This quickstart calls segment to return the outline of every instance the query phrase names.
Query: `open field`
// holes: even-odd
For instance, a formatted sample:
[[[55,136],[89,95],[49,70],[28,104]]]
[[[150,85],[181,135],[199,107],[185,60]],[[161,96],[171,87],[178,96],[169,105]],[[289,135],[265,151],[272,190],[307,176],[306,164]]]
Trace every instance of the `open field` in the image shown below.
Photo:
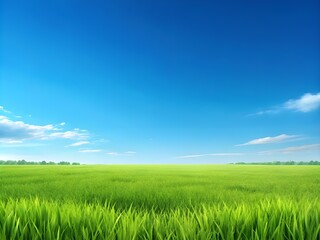
[[[0,238],[5,239],[63,239],[209,239],[320,239],[320,166],[246,166],[224,165],[137,165],[100,166],[0,166]]]

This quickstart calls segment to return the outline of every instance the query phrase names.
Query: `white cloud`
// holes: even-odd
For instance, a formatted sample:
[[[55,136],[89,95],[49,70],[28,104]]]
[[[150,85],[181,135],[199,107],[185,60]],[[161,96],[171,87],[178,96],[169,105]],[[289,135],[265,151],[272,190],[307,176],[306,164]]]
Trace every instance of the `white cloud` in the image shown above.
[[[320,144],[308,144],[310,145],[305,145],[290,147],[280,149],[272,150],[267,151],[259,152],[260,155],[269,154],[278,153],[287,154],[300,152],[304,152],[309,151],[316,150],[320,151]]]
[[[246,143],[235,145],[238,146],[252,145],[269,144],[274,143],[278,143],[290,140],[297,140],[302,138],[297,138],[300,136],[296,135],[290,135],[282,134],[274,137],[267,137],[255,139],[250,141]]]
[[[320,106],[320,92],[316,94],[313,94],[307,93],[298,99],[291,99],[287,101],[284,105],[284,108],[300,112],[309,112],[318,109]]]
[[[248,116],[253,115],[276,114],[281,112],[287,110],[306,113],[309,112],[316,110],[320,108],[320,92],[315,94],[309,93],[304,94],[304,95],[297,99],[290,99],[284,103],[280,105],[272,107],[272,108],[266,110],[260,111],[254,114],[248,114],[250,115]]]
[[[3,142],[9,143],[13,141],[38,140],[64,139],[70,139],[83,140],[88,138],[88,131],[77,129],[79,130],[65,131],[66,132],[61,131],[52,124],[44,125],[39,125],[29,124],[22,121],[16,121],[12,120],[5,116],[0,116],[0,141]]]
[[[81,150],[78,152],[85,153],[93,153],[102,152],[102,150],[100,149],[84,149],[86,150]]]
[[[54,131],[54,126],[50,124],[48,125],[37,125],[27,124],[21,121],[13,121],[4,116],[1,116],[0,121],[0,139],[17,140],[32,139],[41,138],[45,136],[47,131]]]
[[[80,142],[76,142],[65,147],[75,147],[84,145],[89,144],[91,143],[88,141],[78,141]]]
[[[200,157],[213,156],[240,156],[245,154],[242,153],[213,153],[209,154],[202,154],[188,155],[175,157],[178,158],[196,158]]]
[[[67,123],[63,122],[62,122],[58,125],[63,126]]]

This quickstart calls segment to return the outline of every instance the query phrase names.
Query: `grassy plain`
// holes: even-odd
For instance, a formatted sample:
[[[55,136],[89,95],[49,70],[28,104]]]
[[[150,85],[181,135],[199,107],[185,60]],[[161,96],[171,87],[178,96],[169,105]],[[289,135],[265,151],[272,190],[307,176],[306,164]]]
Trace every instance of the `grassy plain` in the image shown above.
[[[320,239],[320,166],[255,166],[223,165],[102,165],[88,166],[0,166],[0,238],[5,239],[12,238],[31,239]]]

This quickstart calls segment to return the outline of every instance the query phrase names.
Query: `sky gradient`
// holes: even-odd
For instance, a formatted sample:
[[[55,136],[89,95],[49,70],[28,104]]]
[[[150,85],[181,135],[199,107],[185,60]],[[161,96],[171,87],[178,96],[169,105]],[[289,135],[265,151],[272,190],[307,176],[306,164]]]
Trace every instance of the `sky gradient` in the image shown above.
[[[14,1],[4,0],[1,5],[0,118],[0,159],[24,159],[32,161],[75,161],[83,163],[223,163],[246,161],[301,161],[320,160],[320,1],[221,1],[114,1]]]

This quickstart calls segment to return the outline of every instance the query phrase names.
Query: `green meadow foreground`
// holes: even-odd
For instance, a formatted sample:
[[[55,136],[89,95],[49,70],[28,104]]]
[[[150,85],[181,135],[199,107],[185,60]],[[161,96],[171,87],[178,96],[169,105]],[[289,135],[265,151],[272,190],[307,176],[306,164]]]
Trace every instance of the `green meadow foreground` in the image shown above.
[[[205,165],[98,165],[94,166],[0,166],[0,239],[316,239],[320,239],[320,166],[271,166]]]

